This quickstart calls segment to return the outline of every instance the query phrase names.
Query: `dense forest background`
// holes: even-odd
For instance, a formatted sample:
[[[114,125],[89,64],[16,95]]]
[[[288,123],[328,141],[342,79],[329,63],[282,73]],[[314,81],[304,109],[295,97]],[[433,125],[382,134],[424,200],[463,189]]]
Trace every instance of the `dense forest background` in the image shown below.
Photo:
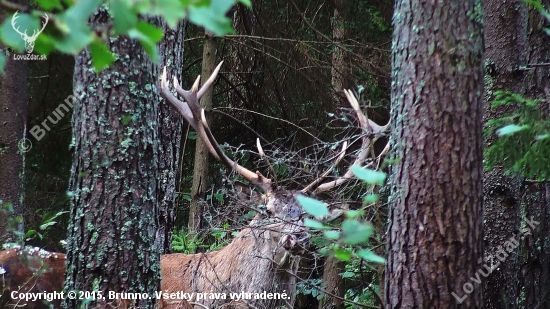
[[[196,76],[201,74],[206,59],[224,63],[215,85],[207,115],[212,132],[231,156],[252,170],[259,169],[286,189],[300,189],[331,166],[335,144],[358,135],[357,124],[343,93],[343,89],[353,89],[368,117],[381,125],[394,118],[393,128],[402,120],[395,114],[390,117],[393,78],[398,79],[396,69],[399,65],[391,40],[405,33],[396,30],[397,16],[406,16],[410,8],[401,1],[372,0],[290,1],[253,1],[252,6],[238,4],[229,11],[235,33],[222,36],[213,36],[202,28],[187,22],[182,26],[183,60],[170,68],[178,68],[183,86],[189,88]],[[474,252],[492,252],[512,236],[523,230],[530,219],[540,222],[497,270],[492,270],[472,297],[476,309],[482,302],[475,295],[483,290],[485,308],[550,308],[547,288],[550,272],[549,183],[546,175],[548,159],[547,117],[550,92],[550,42],[547,34],[550,21],[543,8],[550,6],[550,1],[534,2],[486,0],[476,2],[468,16],[478,16],[484,23],[484,39],[483,80],[484,90],[475,89],[483,100],[482,114],[485,131],[483,143],[486,150],[485,170],[479,181],[483,178],[483,231],[475,227]],[[63,241],[67,236],[71,195],[68,191],[74,150],[70,113],[57,117],[52,112],[73,93],[74,56],[53,52],[44,60],[27,62],[28,67],[6,67],[7,75],[0,85],[6,86],[10,72],[28,72],[28,102],[18,115],[24,115],[26,131],[46,121],[55,123],[40,140],[29,138],[33,145],[25,151],[21,165],[23,183],[14,182],[8,160],[0,163],[0,189],[4,217],[14,230],[19,223],[9,211],[8,202],[24,201],[15,211],[24,218],[24,243],[54,251],[65,251]],[[202,156],[196,156],[197,135],[183,121],[179,172],[176,176],[176,207],[174,231],[169,237],[172,252],[194,253],[219,249],[231,241],[232,233],[243,228],[251,217],[249,209],[239,198],[242,192],[241,181],[216,162],[206,163],[202,176],[196,169]],[[321,308],[383,308],[385,289],[384,276],[391,268],[338,254],[324,255],[312,250],[303,268],[296,307],[310,308],[312,301]],[[368,241],[367,248],[382,256],[387,256],[387,231],[391,216],[388,205],[392,185],[368,186],[355,181],[319,198],[329,203],[346,202],[353,209],[365,209],[364,220],[371,222],[376,232]],[[434,61],[419,50],[417,55],[411,51],[408,59],[426,68]],[[409,30],[417,34],[447,22],[441,18]],[[381,168],[388,173],[396,172],[397,167],[387,167],[405,158],[405,149],[400,158],[392,157]],[[262,142],[267,158],[254,156],[257,136]],[[380,153],[389,140],[389,134],[374,144],[375,152]],[[338,174],[353,161],[353,151],[333,174]],[[365,208],[362,199],[377,193],[380,198]],[[454,226],[456,222],[451,215],[442,219],[445,226]],[[506,124],[510,130],[497,135],[496,130]],[[408,129],[427,119],[420,115]],[[339,290],[335,298],[322,292]],[[447,295],[453,306],[460,306],[453,297]],[[462,281],[455,292],[462,296]],[[422,63],[419,54],[431,61]],[[462,274],[465,281],[474,274]],[[542,145],[532,142],[535,135]],[[414,208],[424,201],[409,204]]]

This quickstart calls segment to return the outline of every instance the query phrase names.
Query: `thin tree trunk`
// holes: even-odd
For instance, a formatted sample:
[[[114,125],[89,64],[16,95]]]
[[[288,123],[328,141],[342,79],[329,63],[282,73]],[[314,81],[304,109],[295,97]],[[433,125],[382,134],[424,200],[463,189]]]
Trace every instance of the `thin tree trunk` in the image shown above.
[[[390,222],[388,234],[388,256],[386,268],[386,308],[483,308],[482,289],[470,280],[481,268],[483,250],[482,173],[482,136],[481,113],[483,84],[482,59],[483,43],[481,2],[476,0],[454,1],[447,0],[430,3],[398,0],[395,7],[392,55],[392,128],[391,143],[396,163],[392,166],[390,208]]]
[[[350,72],[346,62],[346,51],[342,48],[346,38],[346,0],[334,0],[334,15],[332,26],[333,34],[334,50],[332,54],[331,81],[333,88],[332,100],[333,106],[340,106],[343,90],[349,80]]]
[[[23,241],[23,221],[16,221],[15,217],[23,215],[25,197],[24,182],[25,152],[32,148],[32,142],[26,139],[27,104],[29,99],[27,81],[29,70],[28,60],[13,60],[13,54],[8,54],[4,69],[5,75],[0,77],[0,200],[4,203],[0,203],[0,243]],[[7,203],[12,203],[13,213],[7,207]]]
[[[203,142],[197,138],[196,143],[192,190],[191,191],[191,203],[188,228],[190,233],[198,233],[201,227],[201,218],[204,211],[201,206],[203,202],[203,194],[208,187],[209,182],[208,173],[209,151]],[[205,82],[207,78],[211,75],[216,65],[216,38],[210,33],[206,32],[205,35],[203,50],[203,56],[201,78],[202,76],[201,84]],[[213,104],[213,87],[210,87],[204,94],[200,101],[201,106],[207,111],[211,111]],[[212,125],[209,120],[210,127]]]
[[[332,56],[331,80],[333,88],[332,102],[333,106],[340,106],[343,90],[350,74],[345,59],[345,50],[341,47],[344,42],[346,35],[346,0],[334,0],[334,15],[332,27],[333,33],[333,39],[335,43],[334,51]],[[324,265],[323,280],[326,284],[326,290],[333,295],[325,294],[325,300],[319,303],[319,309],[344,309],[344,304],[343,300],[345,293],[344,278],[339,274],[344,272],[346,264],[335,257],[328,257]]]

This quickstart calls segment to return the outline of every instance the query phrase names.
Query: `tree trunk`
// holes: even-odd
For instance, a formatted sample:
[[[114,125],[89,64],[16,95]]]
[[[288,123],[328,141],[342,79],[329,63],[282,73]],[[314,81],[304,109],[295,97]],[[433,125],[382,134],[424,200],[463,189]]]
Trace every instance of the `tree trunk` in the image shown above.
[[[486,255],[491,254],[508,239],[519,236],[517,232],[527,225],[526,220],[539,222],[528,237],[522,238],[517,247],[499,262],[498,267],[491,274],[485,284],[484,295],[487,308],[548,308],[550,301],[547,296],[550,265],[548,191],[547,184],[528,184],[520,175],[506,176],[502,167],[496,167],[484,174],[486,242],[488,246]],[[494,110],[490,109],[495,90],[508,90],[525,95],[530,98],[548,98],[550,89],[549,81],[550,73],[548,66],[531,66],[531,64],[548,63],[550,59],[549,38],[542,28],[546,22],[537,11],[520,1],[489,0],[484,2],[487,46],[486,50],[485,101],[485,119],[488,120],[513,111],[513,107],[507,106]],[[487,148],[494,142],[494,137],[488,137],[485,142]],[[542,3],[548,8],[550,1],[546,0]]]
[[[158,188],[159,200],[158,210],[159,212],[159,248],[163,248],[161,253],[170,253],[172,240],[172,233],[176,217],[177,204],[175,199],[178,186],[179,174],[180,169],[179,164],[181,153],[181,145],[182,131],[184,123],[183,119],[177,110],[158,96],[153,102],[159,105],[159,120],[158,135],[160,139],[159,150],[159,184]],[[173,66],[166,69],[171,71],[172,76],[176,76],[178,80],[182,80],[182,73],[180,69],[183,62],[183,58],[185,31],[185,24],[182,22],[172,29],[160,18],[153,18],[149,21],[164,30],[164,39],[158,44],[159,52],[159,64],[156,68],[157,77],[161,75],[164,65],[171,64]],[[156,83],[158,93],[160,84]]]
[[[345,59],[345,51],[342,47],[346,36],[346,0],[334,0],[334,15],[332,27],[333,33],[333,40],[335,44],[334,51],[332,55],[331,80],[333,88],[332,101],[333,106],[340,106],[343,90],[346,84],[347,78],[350,74]],[[326,290],[334,296],[325,293],[325,300],[319,303],[319,309],[344,309],[344,304],[343,299],[345,295],[345,291],[344,278],[339,274],[344,272],[345,268],[345,263],[332,256],[326,260],[323,272],[323,280],[326,284]]]
[[[457,1],[446,0],[430,3],[397,0],[395,8],[392,59],[392,128],[391,143],[397,163],[392,166],[390,208],[390,222],[388,234],[388,256],[386,268],[386,308],[483,308],[481,288],[469,279],[479,275],[483,255],[482,168],[482,61],[483,43],[481,2],[473,0]]]
[[[334,0],[334,15],[332,26],[333,34],[334,50],[332,54],[331,81],[333,88],[332,101],[334,107],[341,106],[341,100],[344,87],[346,86],[349,79],[350,73],[346,61],[346,52],[343,47],[346,37],[346,0]]]
[[[524,181],[523,185],[524,191],[521,197],[521,211],[527,219],[533,219],[540,224],[523,240],[520,254],[522,258],[519,279],[522,284],[521,290],[525,292],[520,299],[520,308],[550,308],[550,299],[549,295],[550,277],[550,182],[532,184]],[[550,47],[549,43],[550,37],[547,33],[543,31],[543,27],[550,28],[550,23],[536,10],[530,7],[528,13],[529,22],[526,30],[528,34],[528,49],[526,57],[525,86],[525,97],[545,99],[546,103],[544,113],[548,116],[550,112]],[[541,1],[546,9],[550,9],[550,0]]]
[[[8,54],[4,69],[5,75],[0,77],[0,201],[4,202],[0,204],[0,244],[7,242],[17,242],[23,240],[23,221],[14,220],[16,216],[22,216],[25,198],[24,181],[25,169],[24,171],[25,154],[32,146],[32,142],[26,138],[27,104],[29,99],[27,83],[29,68],[28,60],[13,60],[13,54]],[[6,203],[11,203],[13,207],[13,212],[8,209]]]
[[[204,201],[203,199],[204,193],[208,186],[208,173],[209,151],[202,140],[197,139],[196,143],[192,190],[191,191],[191,204],[190,208],[188,229],[190,233],[198,233],[201,227],[201,218],[204,211],[201,206]],[[216,38],[210,33],[206,31],[204,40],[201,79],[201,85],[206,81],[213,71],[216,65]],[[200,100],[200,105],[207,111],[211,111],[213,104],[213,87],[210,87],[204,94]],[[209,121],[211,127],[212,125]]]
[[[70,184],[71,196],[71,218],[68,235],[68,257],[66,290],[85,291],[101,291],[104,297],[109,297],[108,292],[129,292],[154,294],[160,287],[160,254],[167,245],[167,236],[172,228],[159,229],[160,224],[171,224],[172,207],[175,184],[176,168],[179,146],[159,146],[159,138],[168,139],[171,129],[159,133],[160,115],[168,115],[172,113],[168,108],[161,107],[161,99],[156,87],[159,68],[153,64],[138,42],[125,37],[110,39],[111,51],[119,55],[119,59],[108,69],[95,73],[91,67],[91,56],[88,48],[76,56],[74,80],[75,95],[70,99],[74,105],[73,132],[75,153]],[[178,37],[174,42],[162,45],[161,50],[164,54],[160,61],[181,61],[182,39]],[[92,28],[103,27],[109,20],[107,10],[101,9],[91,17]],[[124,305],[118,300],[108,298],[91,302],[94,308],[109,308]],[[155,299],[142,299],[123,304],[143,308],[153,308]],[[80,308],[82,301],[65,299],[65,305],[69,308]],[[177,127],[176,117],[172,117],[163,121]],[[172,142],[182,130],[178,128],[172,138]],[[167,32],[168,37],[182,32]],[[171,179],[171,184],[162,183]]]

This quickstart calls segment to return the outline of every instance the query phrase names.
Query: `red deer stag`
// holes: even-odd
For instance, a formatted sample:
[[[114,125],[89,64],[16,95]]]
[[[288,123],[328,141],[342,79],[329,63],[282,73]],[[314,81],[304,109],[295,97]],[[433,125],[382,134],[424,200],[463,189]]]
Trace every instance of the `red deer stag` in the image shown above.
[[[182,89],[175,77],[173,85],[176,91],[184,100],[179,100],[170,92],[166,77],[166,68],[161,79],[161,95],[173,105],[196,131],[214,157],[264,191],[263,197],[268,214],[258,214],[247,227],[239,233],[229,245],[217,251],[195,254],[167,254],[161,256],[161,269],[162,275],[161,288],[163,293],[188,293],[186,299],[196,307],[209,308],[292,308],[295,297],[295,287],[300,257],[300,253],[307,249],[309,235],[303,224],[304,214],[296,199],[297,195],[311,193],[316,194],[326,191],[347,181],[352,178],[352,173],[349,169],[342,177],[320,184],[333,168],[327,170],[321,177],[300,191],[291,191],[274,188],[271,180],[265,177],[259,172],[254,172],[243,167],[226,156],[213,136],[204,116],[204,112],[199,105],[199,99],[215,79],[221,67],[221,62],[199,91],[199,77],[190,91]],[[4,278],[5,290],[61,291],[65,270],[65,254],[55,254],[44,257],[37,257],[38,262],[28,263],[26,250],[18,249],[0,253],[0,279]],[[348,100],[356,113],[362,129],[375,135],[384,132],[389,125],[380,126],[367,118],[361,111],[357,101],[350,91],[345,91]],[[370,153],[369,138],[363,133],[361,148],[353,164],[361,165]],[[185,301],[160,298],[158,308],[185,308],[190,305]],[[333,167],[344,157],[347,144],[343,142],[344,146]],[[2,302],[14,302],[7,293],[4,293]],[[29,270],[33,263],[35,268],[43,270],[38,275]],[[31,308],[47,308],[47,306],[34,304]]]

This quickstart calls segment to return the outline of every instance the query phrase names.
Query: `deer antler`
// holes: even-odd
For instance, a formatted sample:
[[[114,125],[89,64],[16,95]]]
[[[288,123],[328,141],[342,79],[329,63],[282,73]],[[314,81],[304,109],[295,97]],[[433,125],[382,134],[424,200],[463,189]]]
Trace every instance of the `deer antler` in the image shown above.
[[[18,12],[17,10],[16,12],[13,16],[11,22],[11,24],[13,28],[16,32],[22,36],[27,37],[26,31],[26,29],[24,33],[23,33],[20,31],[18,26],[16,26],[16,19],[19,19]]]
[[[272,192],[271,184],[271,180],[265,177],[258,171],[254,173],[227,157],[214,137],[208,125],[204,114],[204,110],[199,106],[199,99],[213,83],[220,69],[223,62],[221,62],[215,69],[208,79],[199,90],[200,75],[196,79],[191,90],[184,90],[174,76],[173,83],[174,87],[179,95],[183,97],[185,101],[180,101],[170,92],[166,78],[166,68],[165,66],[161,80],[161,95],[173,105],[179,111],[189,124],[193,127],[207,147],[210,153],[218,160],[248,180],[255,185],[261,188],[267,193]]]
[[[49,20],[49,18],[47,14],[43,14],[45,15],[45,20],[42,25],[42,27],[37,33],[37,30],[33,30],[33,36],[32,34],[31,39],[35,39],[45,28]]]
[[[45,20],[42,25],[42,27],[37,33],[37,30],[33,30],[33,35],[28,37],[27,32],[27,28],[24,33],[19,30],[19,26],[16,26],[16,20],[21,16],[18,16],[18,10],[13,16],[11,22],[11,24],[14,30],[19,34],[24,37],[25,41],[30,39],[31,40],[36,38],[45,28],[49,20],[49,16],[47,14],[43,14],[45,15]]]
[[[352,179],[353,174],[351,170],[351,166],[356,165],[362,165],[370,151],[370,142],[368,137],[365,133],[370,131],[373,134],[379,134],[385,132],[389,127],[391,121],[387,124],[383,126],[378,125],[373,121],[367,118],[360,108],[358,101],[350,90],[344,90],[344,92],[348,101],[357,115],[360,126],[363,132],[361,139],[362,143],[361,148],[354,162],[350,166],[344,175],[334,180],[319,185],[312,193],[315,195],[327,191]],[[343,157],[347,144],[344,144],[344,148],[340,157],[336,160],[334,165],[317,179],[300,191],[304,193],[308,192],[325,177],[327,176]],[[378,157],[379,158],[389,151],[389,142]],[[371,166],[372,164],[367,165]]]

